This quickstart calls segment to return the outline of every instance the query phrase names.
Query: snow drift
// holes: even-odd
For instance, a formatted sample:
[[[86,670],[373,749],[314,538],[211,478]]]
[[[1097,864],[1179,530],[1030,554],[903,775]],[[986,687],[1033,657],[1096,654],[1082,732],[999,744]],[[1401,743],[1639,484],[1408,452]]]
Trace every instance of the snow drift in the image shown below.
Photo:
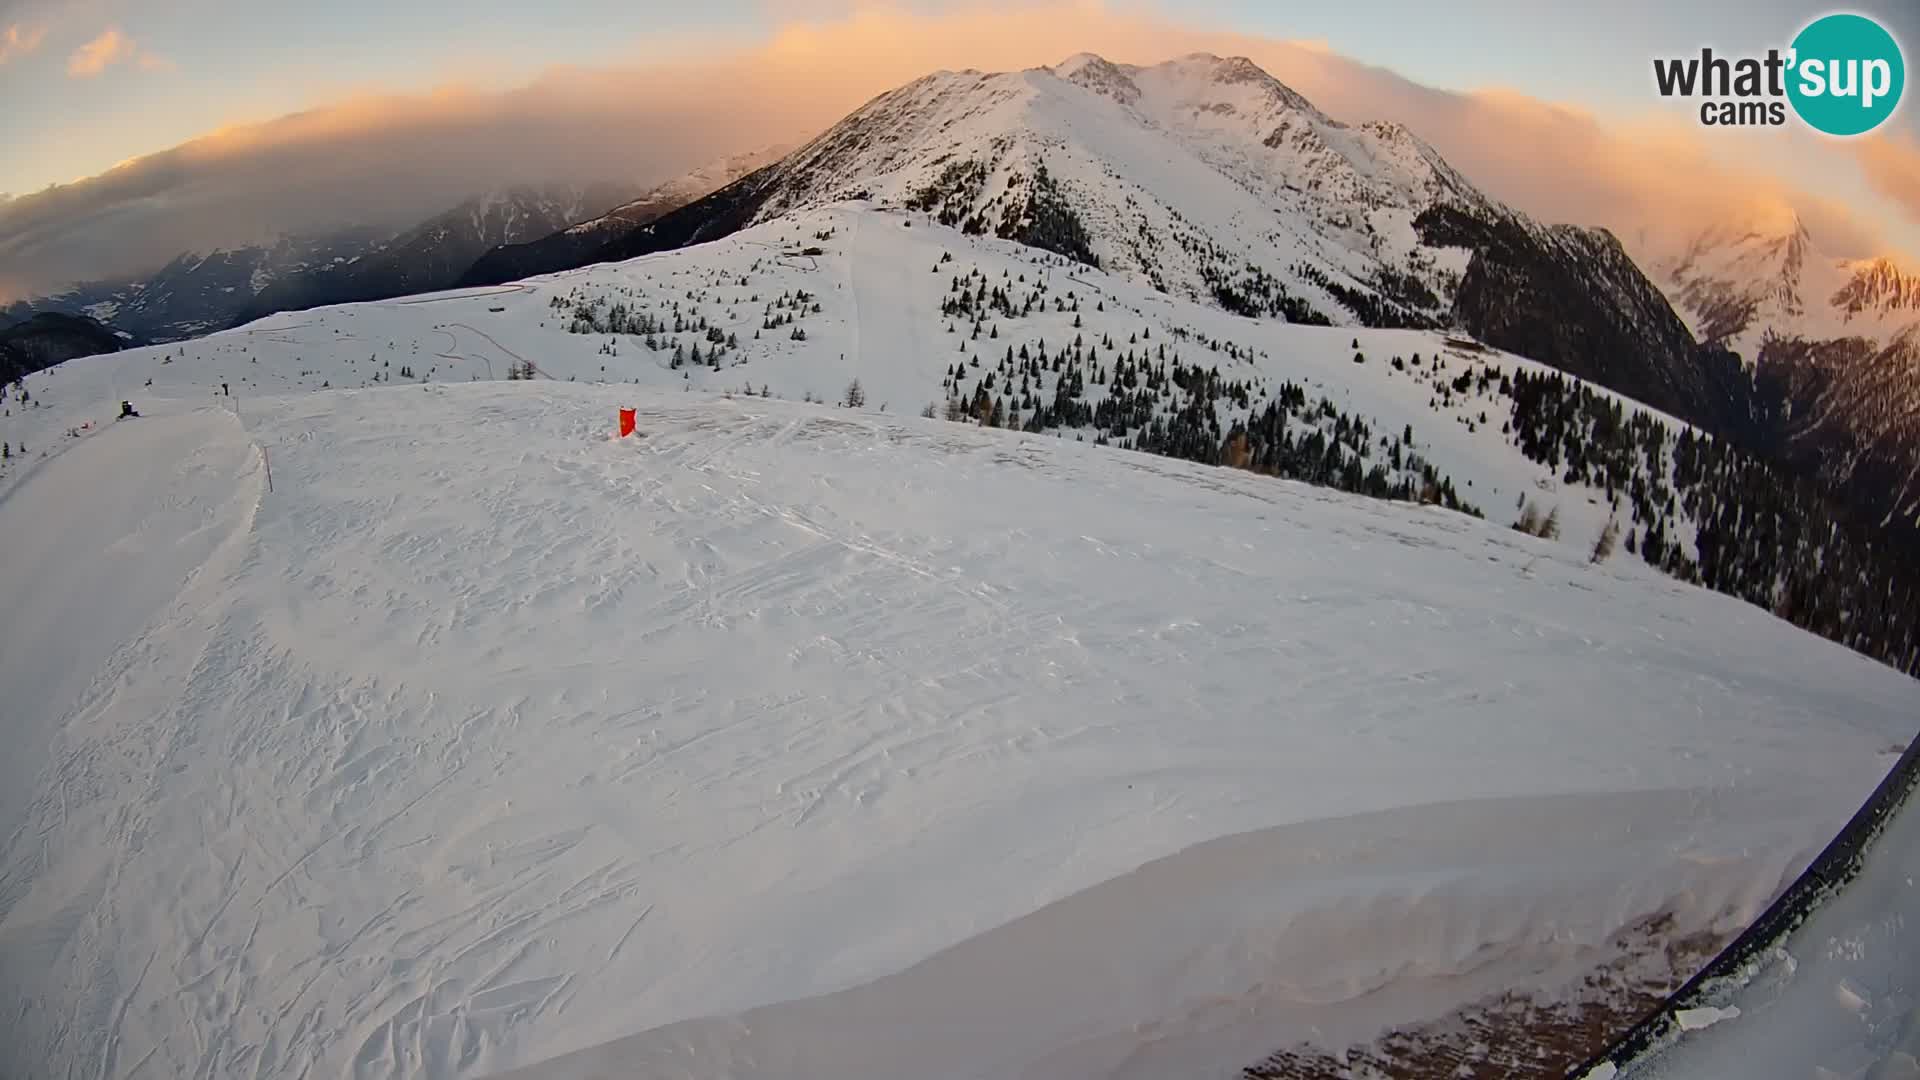
[[[1068,441],[778,401],[554,383],[407,386],[250,398],[237,417],[188,385],[219,374],[204,355],[166,366],[176,388],[13,479],[0,515],[5,550],[71,553],[0,567],[0,596],[31,596],[33,578],[57,572],[67,614],[7,621],[0,657],[37,649],[12,759],[0,871],[0,1007],[11,1020],[0,1069],[10,1074],[472,1076],[542,1063],[632,1035],[640,1040],[554,1068],[649,1060],[800,1075],[886,1075],[914,1054],[933,1075],[1147,1073],[1175,1059],[1202,1072],[1302,1037],[1357,1038],[1512,980],[1550,981],[1640,915],[1669,910],[1686,927],[1738,926],[1831,834],[1912,729],[1914,683],[1740,603],[1464,517]],[[103,356],[51,373],[36,394],[57,402],[140,375]],[[611,438],[618,407],[639,406],[640,438]]]

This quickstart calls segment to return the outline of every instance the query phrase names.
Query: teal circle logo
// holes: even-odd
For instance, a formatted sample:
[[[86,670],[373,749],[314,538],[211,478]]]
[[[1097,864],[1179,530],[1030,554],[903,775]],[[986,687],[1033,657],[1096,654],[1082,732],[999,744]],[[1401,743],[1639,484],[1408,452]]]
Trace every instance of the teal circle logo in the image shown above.
[[[1831,14],[1808,24],[1793,40],[1787,91],[1792,107],[1805,122],[1819,131],[1836,136],[1855,136],[1875,129],[1894,113],[1904,89],[1904,60],[1899,46],[1890,33],[1872,19],[1856,14]]]

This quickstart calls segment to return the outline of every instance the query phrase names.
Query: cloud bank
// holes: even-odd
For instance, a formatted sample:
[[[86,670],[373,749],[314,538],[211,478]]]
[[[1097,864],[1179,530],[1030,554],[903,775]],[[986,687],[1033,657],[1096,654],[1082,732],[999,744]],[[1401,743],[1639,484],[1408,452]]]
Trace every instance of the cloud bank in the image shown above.
[[[45,31],[44,27],[31,27],[21,24],[12,24],[0,29],[0,67],[15,59],[29,54],[37,50],[44,39]]]
[[[1900,205],[1911,218],[1920,219],[1920,145],[1910,138],[1894,135],[1860,139],[1856,144],[1856,154],[1869,181],[1877,190]]]
[[[116,27],[110,27],[97,36],[75,49],[68,61],[67,72],[72,77],[90,77],[98,75],[116,64],[133,59],[137,52],[136,44]]]
[[[815,134],[878,93],[939,68],[1010,69],[1048,64],[1087,49],[1121,62],[1149,63],[1193,51],[1248,56],[1338,119],[1397,119],[1419,134],[1489,193],[1546,220],[1606,225],[1631,242],[1638,229],[1669,230],[1725,217],[1733,209],[1774,214],[1790,203],[1834,255],[1870,255],[1873,235],[1847,212],[1763,175],[1721,165],[1688,130],[1610,127],[1590,114],[1509,92],[1454,93],[1428,88],[1308,42],[1290,42],[1184,27],[1085,1],[927,13],[869,8],[847,17],[796,18],[758,45],[680,62],[550,70],[527,85],[502,92],[458,83],[421,96],[359,96],[260,124],[227,128],[91,178],[0,203],[0,296],[44,291],[61,283],[149,271],[178,253],[260,241],[278,232],[310,232],[352,223],[404,226],[445,208],[480,187],[550,181],[663,180],[724,154]],[[1890,195],[1915,197],[1912,145],[1887,143],[1862,152],[1861,164]]]

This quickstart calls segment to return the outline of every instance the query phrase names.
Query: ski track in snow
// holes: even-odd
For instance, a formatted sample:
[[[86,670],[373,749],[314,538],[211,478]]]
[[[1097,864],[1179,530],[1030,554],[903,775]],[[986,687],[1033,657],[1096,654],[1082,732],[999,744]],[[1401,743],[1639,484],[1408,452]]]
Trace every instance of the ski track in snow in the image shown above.
[[[643,350],[616,363],[648,388],[547,382],[336,390],[370,351],[421,367],[413,348],[592,377],[600,338],[536,327],[558,278],[436,303],[335,308],[196,342],[81,361],[29,380],[45,406],[8,419],[8,437],[64,451],[0,479],[0,690],[9,750],[0,798],[0,1075],[473,1077],[601,1048],[635,1062],[680,1046],[704,1071],[880,1077],[918,1050],[936,1075],[1223,1072],[1314,1031],[1356,1037],[1540,975],[1651,912],[1677,911],[1680,931],[1749,918],[1850,813],[1913,730],[1914,682],[1731,599],[1677,584],[1629,559],[1589,568],[1582,535],[1556,545],[1466,517],[1088,445],[911,418],[957,354],[933,317],[948,273],[926,274],[945,244],[996,271],[1015,256],[886,215],[835,211],[822,273],[769,270],[821,296],[805,345],[769,341],[740,371],[672,373]],[[1349,332],[1257,327],[1214,317],[1397,424],[1427,393],[1347,362]],[[1434,458],[1512,492],[1534,473],[1480,436],[1437,423]],[[889,415],[705,393],[742,379],[833,395],[856,373]],[[595,271],[579,280],[641,283],[707,258],[744,274],[753,240]],[[140,418],[64,443],[57,435],[151,375]],[[1149,295],[1104,281],[1116,335]],[[1368,351],[1433,347],[1431,336],[1359,331]],[[610,439],[615,408],[637,404],[642,438]],[[873,1032],[953,1023],[909,1048]],[[248,395],[235,415],[208,405],[226,379]]]

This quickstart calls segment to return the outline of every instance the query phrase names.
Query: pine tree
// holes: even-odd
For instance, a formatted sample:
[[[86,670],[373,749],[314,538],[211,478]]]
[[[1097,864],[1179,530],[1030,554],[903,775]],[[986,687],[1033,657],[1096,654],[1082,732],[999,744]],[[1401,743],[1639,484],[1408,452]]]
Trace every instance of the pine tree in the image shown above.
[[[858,379],[854,378],[847,386],[843,396],[842,405],[849,408],[863,408],[866,403],[864,391]]]
[[[1590,558],[1590,564],[1598,564],[1612,556],[1619,534],[1619,526],[1616,519],[1610,518],[1596,539]]]
[[[1539,536],[1541,531],[1541,515],[1536,505],[1530,501],[1524,501],[1520,516],[1512,528],[1516,530],[1529,535]]]

